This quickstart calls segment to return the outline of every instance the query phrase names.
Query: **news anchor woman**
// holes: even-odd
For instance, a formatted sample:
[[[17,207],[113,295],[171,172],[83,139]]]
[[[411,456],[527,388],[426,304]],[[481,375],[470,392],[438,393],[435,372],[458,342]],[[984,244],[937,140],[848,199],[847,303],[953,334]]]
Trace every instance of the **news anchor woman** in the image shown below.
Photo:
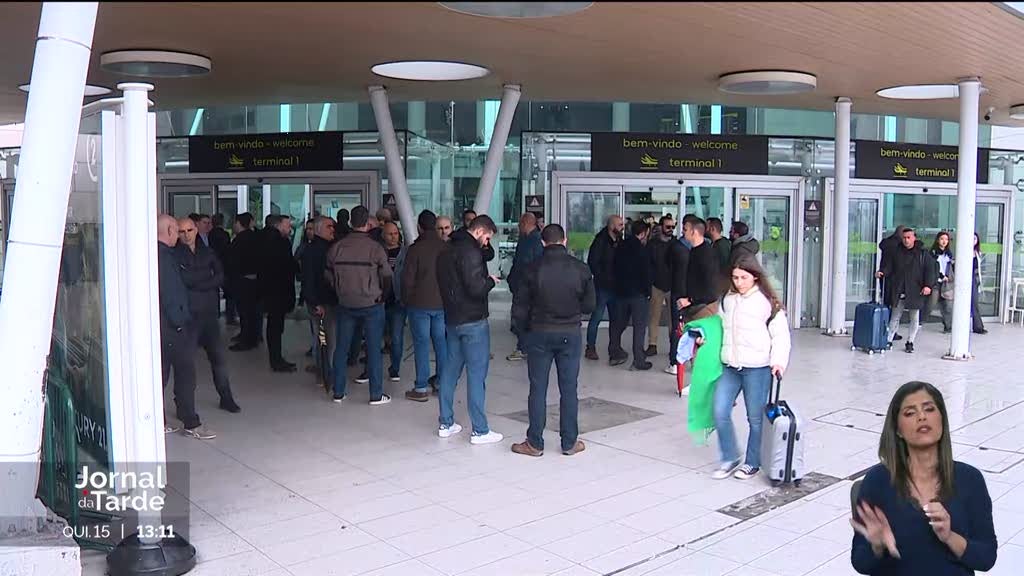
[[[993,525],[992,504],[984,478],[976,468],[953,460],[946,407],[941,392],[925,382],[907,382],[895,393],[888,410],[880,442],[879,455],[881,462],[869,470],[863,481],[851,521],[855,532],[852,547],[852,565],[858,573],[873,576],[959,576],[992,569],[996,561],[997,543]]]

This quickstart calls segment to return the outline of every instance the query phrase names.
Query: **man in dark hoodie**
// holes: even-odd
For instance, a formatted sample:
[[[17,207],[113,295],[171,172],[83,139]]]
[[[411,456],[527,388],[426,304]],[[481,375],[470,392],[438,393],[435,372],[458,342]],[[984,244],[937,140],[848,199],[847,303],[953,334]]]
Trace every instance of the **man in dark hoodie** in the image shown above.
[[[750,232],[747,224],[740,221],[734,221],[730,233],[731,242],[730,259],[730,265],[735,263],[739,259],[745,257],[755,258],[760,248],[759,242]]]
[[[590,247],[587,260],[593,276],[596,292],[596,305],[588,321],[587,338],[585,357],[590,360],[598,360],[596,346],[599,327],[606,309],[611,318],[614,298],[614,272],[613,267],[615,251],[622,239],[624,226],[622,217],[618,215],[608,216],[607,224],[595,237]]]
[[[621,337],[627,323],[632,319],[633,335],[633,361],[632,368],[638,370],[649,370],[653,365],[646,360],[644,341],[648,318],[649,299],[652,282],[652,272],[648,253],[645,245],[649,234],[649,227],[645,222],[637,220],[631,224],[630,235],[616,250],[614,265],[615,289],[615,305],[609,333],[609,363],[613,366],[624,363],[630,356],[621,348]]]
[[[905,347],[907,353],[913,353],[915,338],[920,328],[920,313],[926,306],[933,287],[937,281],[937,276],[935,262],[925,249],[923,243],[917,240],[915,232],[912,228],[904,228],[902,232],[902,242],[890,255],[880,273],[882,278],[886,278],[889,301],[894,302],[888,329],[888,339],[890,347],[900,323],[900,319],[904,310],[910,311],[910,330]]]

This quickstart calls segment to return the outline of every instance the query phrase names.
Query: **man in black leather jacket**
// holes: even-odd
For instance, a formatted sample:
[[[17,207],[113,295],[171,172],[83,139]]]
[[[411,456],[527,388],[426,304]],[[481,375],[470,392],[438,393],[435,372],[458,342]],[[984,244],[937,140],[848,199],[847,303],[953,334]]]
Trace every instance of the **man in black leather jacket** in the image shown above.
[[[631,321],[633,332],[632,337],[633,369],[648,370],[653,366],[646,359],[644,344],[649,312],[649,301],[653,275],[646,246],[649,230],[648,225],[640,219],[632,223],[630,227],[631,234],[616,250],[614,262],[615,296],[616,301],[609,329],[609,362],[612,366],[623,364],[630,356],[621,347],[622,334],[627,324]]]
[[[592,276],[587,265],[571,256],[566,249],[566,233],[560,225],[552,224],[544,228],[540,237],[544,246],[542,256],[525,268],[513,300],[512,316],[517,325],[526,331],[527,360],[530,383],[529,402],[529,425],[526,441],[513,445],[512,452],[538,457],[543,454],[544,444],[543,436],[546,420],[546,401],[551,363],[556,363],[560,396],[560,419],[561,449],[564,455],[572,455],[584,450],[584,443],[578,440],[578,402],[577,389],[581,355],[581,316],[593,310],[596,299]]]
[[[603,319],[606,309],[610,320],[614,303],[614,276],[613,265],[616,248],[622,240],[624,227],[623,219],[618,215],[613,215],[608,218],[605,228],[598,232],[591,245],[588,254],[587,261],[594,279],[596,294],[596,306],[588,322],[587,341],[585,357],[590,360],[599,360],[596,350],[597,337],[600,323]]]
[[[437,266],[438,283],[445,313],[448,356],[443,373],[439,375],[439,437],[447,438],[461,431],[462,427],[454,422],[453,405],[455,388],[464,366],[467,373],[467,402],[473,427],[471,442],[476,445],[500,442],[503,436],[489,429],[485,411],[485,381],[489,366],[490,350],[488,295],[498,280],[497,276],[489,275],[482,250],[498,230],[492,219],[485,215],[479,215],[467,226],[452,234],[449,244],[438,257]]]
[[[253,228],[253,215],[247,212],[237,216],[234,225],[235,235],[228,252],[229,286],[236,304],[241,328],[237,343],[229,348],[233,351],[244,351],[254,349],[258,344],[262,322],[260,308],[260,290],[257,278],[262,259],[262,235]]]
[[[265,230],[262,265],[258,272],[263,308],[266,313],[266,338],[270,364],[273,372],[294,372],[296,368],[295,364],[285,360],[282,354],[282,339],[285,315],[292,311],[296,305],[295,282],[298,266],[292,254],[290,241],[292,230],[291,218],[286,215],[273,214],[268,217],[268,225]]]
[[[184,283],[188,291],[188,298],[192,325],[190,350],[201,346],[205,351],[212,370],[213,382],[220,398],[219,408],[236,414],[240,409],[233,398],[228,375],[224,346],[221,339],[218,317],[219,305],[219,291],[223,284],[224,276],[221,262],[212,249],[197,239],[198,225],[193,219],[185,218],[178,221],[180,238],[175,253]]]

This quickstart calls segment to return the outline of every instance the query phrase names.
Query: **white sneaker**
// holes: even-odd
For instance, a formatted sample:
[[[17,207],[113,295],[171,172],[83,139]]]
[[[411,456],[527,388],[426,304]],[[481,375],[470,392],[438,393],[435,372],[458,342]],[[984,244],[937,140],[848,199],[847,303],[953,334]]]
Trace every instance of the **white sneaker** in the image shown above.
[[[710,476],[714,479],[719,480],[729,478],[740,466],[741,462],[738,459],[737,461],[724,463]]]
[[[488,433],[483,435],[473,434],[471,437],[471,444],[477,445],[492,444],[501,442],[503,439],[503,435],[493,431],[489,431]]]
[[[441,438],[448,438],[454,435],[458,434],[462,431],[462,427],[458,423],[454,423],[450,426],[439,426],[438,431],[438,436]]]
[[[685,386],[682,390],[680,394],[683,397],[688,397],[690,394],[690,386]]]
[[[747,480],[752,478],[756,476],[759,472],[759,468],[754,468],[749,465],[745,464],[735,471],[734,478],[742,480]]]
[[[376,400],[372,400],[368,403],[372,406],[377,406],[382,405],[389,404],[392,400],[390,396],[386,394],[383,394],[380,399]]]
[[[664,371],[665,373],[673,375],[677,375],[677,365],[669,365]]]

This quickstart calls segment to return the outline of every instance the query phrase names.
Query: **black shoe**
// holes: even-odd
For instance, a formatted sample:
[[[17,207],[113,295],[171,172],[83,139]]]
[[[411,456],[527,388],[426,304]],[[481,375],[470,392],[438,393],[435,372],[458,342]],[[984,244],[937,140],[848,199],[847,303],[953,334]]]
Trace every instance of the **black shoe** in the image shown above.
[[[438,377],[437,375],[433,375],[428,378],[428,383],[431,388],[433,395],[439,395],[439,390]]]
[[[635,370],[643,371],[650,370],[653,366],[652,362],[646,361],[641,362],[643,363],[638,364],[634,364],[632,368]]]
[[[657,346],[655,345],[651,345],[646,349],[645,354],[647,357],[656,356],[658,353]]]
[[[369,382],[369,378],[367,372],[363,371],[355,380],[356,383],[364,384]]]
[[[628,360],[629,356],[628,354],[610,354],[609,366],[617,366],[623,364]]]
[[[392,382],[398,382],[401,380],[400,375],[400,373],[389,368],[389,377]]]
[[[979,330],[975,330],[972,332],[976,334],[983,335],[988,334],[988,330],[983,328],[983,329]]]
[[[226,399],[221,399],[219,405],[219,409],[232,413],[238,413],[242,410],[233,399],[230,398]]]
[[[295,372],[297,368],[295,364],[282,360],[280,360],[271,364],[272,371],[276,372],[285,373]]]
[[[950,334],[951,332],[951,328],[945,328],[944,326],[942,333],[945,334]]]
[[[906,353],[911,354],[914,352],[914,344],[908,341],[905,345],[905,349]]]
[[[252,350],[258,347],[254,344],[246,344],[239,342],[229,347],[230,351],[238,352],[242,352]]]
[[[903,337],[898,334],[895,334],[893,338],[893,341],[899,341],[903,339]]]

